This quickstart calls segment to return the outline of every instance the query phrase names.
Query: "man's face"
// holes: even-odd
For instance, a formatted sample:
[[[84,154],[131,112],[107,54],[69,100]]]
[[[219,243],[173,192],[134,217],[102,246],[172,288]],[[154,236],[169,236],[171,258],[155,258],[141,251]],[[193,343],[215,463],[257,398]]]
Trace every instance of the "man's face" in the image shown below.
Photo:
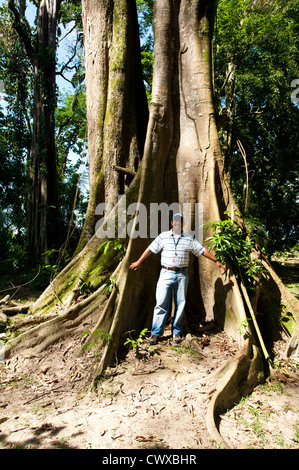
[[[182,220],[180,216],[176,216],[171,222],[174,233],[181,233],[182,229]]]

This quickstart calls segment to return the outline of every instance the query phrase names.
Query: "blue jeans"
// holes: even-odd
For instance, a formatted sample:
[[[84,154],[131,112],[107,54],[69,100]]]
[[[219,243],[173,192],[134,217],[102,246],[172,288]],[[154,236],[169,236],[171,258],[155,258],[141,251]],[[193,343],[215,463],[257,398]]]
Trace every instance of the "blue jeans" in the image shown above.
[[[157,336],[162,336],[163,334],[168,312],[172,297],[172,289],[174,289],[174,305],[175,303],[174,320],[172,330],[172,334],[180,334],[182,330],[184,310],[186,301],[186,297],[188,282],[188,269],[186,268],[181,271],[173,271],[162,268],[160,274],[156,289],[156,305],[154,309],[151,334]]]

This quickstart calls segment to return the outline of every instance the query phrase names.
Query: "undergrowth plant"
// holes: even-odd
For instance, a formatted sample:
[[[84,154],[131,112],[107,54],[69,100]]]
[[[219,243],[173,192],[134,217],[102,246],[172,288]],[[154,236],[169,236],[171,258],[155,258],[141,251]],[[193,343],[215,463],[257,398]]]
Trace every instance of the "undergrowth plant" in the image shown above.
[[[217,258],[223,263],[229,265],[232,269],[237,278],[243,281],[247,288],[254,289],[264,271],[261,260],[252,256],[256,241],[252,230],[245,230],[235,220],[229,219],[205,223],[205,231],[213,229],[213,235],[205,240],[209,242],[208,249],[213,249]],[[224,213],[229,214],[228,211]]]
[[[140,348],[140,347],[144,340],[145,335],[150,331],[146,328],[140,332],[138,339],[133,339],[132,334],[135,330],[132,330],[125,333],[129,335],[129,337],[124,344],[129,346],[130,347],[134,350],[135,350],[136,356],[138,359],[140,356],[139,352]]]

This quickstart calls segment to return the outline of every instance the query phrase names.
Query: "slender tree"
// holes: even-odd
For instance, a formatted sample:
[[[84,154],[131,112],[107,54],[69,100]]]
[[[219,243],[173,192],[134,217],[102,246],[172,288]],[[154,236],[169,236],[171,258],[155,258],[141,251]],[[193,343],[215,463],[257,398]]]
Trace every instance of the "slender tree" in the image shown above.
[[[42,0],[38,7],[36,21],[37,26],[35,36],[31,34],[30,26],[24,15],[25,9],[21,1],[18,6],[14,0],[9,0],[9,6],[14,18],[14,27],[23,42],[29,59],[33,67],[34,81],[33,126],[32,134],[30,163],[29,168],[30,194],[28,208],[28,242],[30,251],[33,258],[37,258],[52,247],[57,239],[58,201],[58,192],[55,143],[55,123],[54,116],[56,105],[56,81],[55,77],[56,57],[56,35],[57,23],[61,0]]]
[[[21,244],[23,229],[26,225],[25,207],[24,200],[26,200],[26,161],[30,148],[30,70],[30,64],[22,43],[12,27],[7,5],[3,4],[1,8],[0,49],[0,75],[2,87],[1,92],[5,92],[5,113],[1,112],[0,137],[1,141],[0,146],[0,181],[1,191],[0,202],[3,219],[1,225],[1,239],[3,244],[1,250],[5,257],[10,259],[9,266],[11,266],[11,259],[12,251],[22,245],[13,244],[5,246],[4,240],[8,241],[9,237],[14,237],[13,231],[8,228],[13,226],[18,235],[18,240]],[[22,262],[20,254],[14,262],[15,266],[21,267]],[[26,254],[23,249],[22,255]]]

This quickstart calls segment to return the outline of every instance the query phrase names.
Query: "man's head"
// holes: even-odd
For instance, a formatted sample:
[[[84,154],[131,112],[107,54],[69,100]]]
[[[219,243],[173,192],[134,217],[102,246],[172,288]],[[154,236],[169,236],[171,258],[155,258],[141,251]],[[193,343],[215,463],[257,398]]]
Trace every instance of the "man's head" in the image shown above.
[[[179,235],[182,231],[183,223],[183,215],[179,213],[176,213],[175,215],[174,213],[171,223],[173,230],[174,233],[178,233]]]

